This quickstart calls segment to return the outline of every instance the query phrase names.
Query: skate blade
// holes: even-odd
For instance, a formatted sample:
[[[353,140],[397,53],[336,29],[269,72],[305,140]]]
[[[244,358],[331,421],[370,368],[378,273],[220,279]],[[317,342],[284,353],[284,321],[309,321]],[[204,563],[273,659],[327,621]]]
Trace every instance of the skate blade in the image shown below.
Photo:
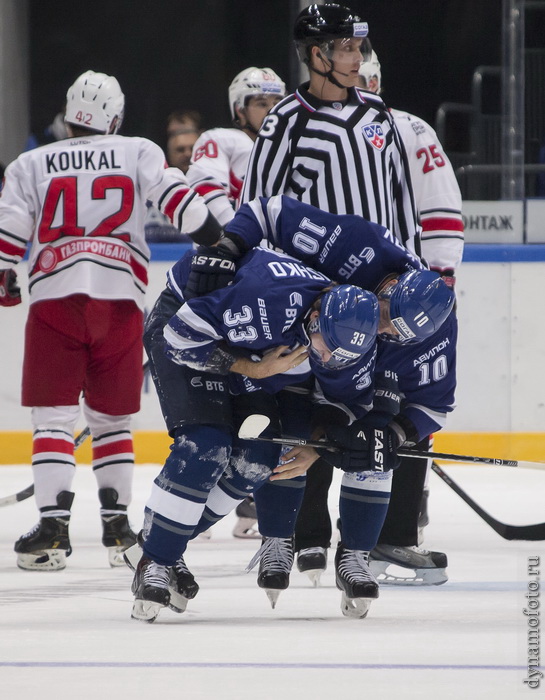
[[[278,589],[270,589],[264,588],[265,592],[270,602],[272,609],[275,609],[279,596],[282,591]]]
[[[137,542],[136,544],[128,548],[124,551],[122,555],[124,563],[133,571],[135,571],[138,563],[143,555],[143,550]]]
[[[341,609],[344,616],[356,619],[361,619],[365,618],[374,599],[368,598],[348,598],[344,592],[341,594]]]
[[[112,568],[125,566],[126,562],[124,558],[124,554],[127,549],[121,546],[107,547],[108,553],[108,558],[109,564]]]
[[[189,599],[184,596],[171,588],[169,588],[170,595],[170,599],[169,608],[173,611],[177,613],[182,613],[186,610],[188,603]]]
[[[387,585],[424,586],[441,585],[448,581],[448,577],[445,568],[417,569],[399,566],[388,562],[377,560],[371,560],[369,564],[370,569],[381,585]],[[413,575],[405,575],[409,573]]]
[[[232,532],[233,537],[244,539],[260,539],[261,536],[257,528],[257,520],[250,518],[239,518]]]
[[[66,558],[67,554],[65,550],[48,549],[32,553],[18,553],[17,560],[17,566],[21,569],[25,570],[46,571],[58,571],[66,568]]]
[[[155,621],[160,611],[164,606],[155,602],[136,599],[134,602],[131,614],[131,618],[137,620],[152,623]]]
[[[325,569],[318,568],[320,569],[310,569],[303,572],[302,573],[306,574],[310,580],[314,588],[320,587],[320,580],[321,576]]]

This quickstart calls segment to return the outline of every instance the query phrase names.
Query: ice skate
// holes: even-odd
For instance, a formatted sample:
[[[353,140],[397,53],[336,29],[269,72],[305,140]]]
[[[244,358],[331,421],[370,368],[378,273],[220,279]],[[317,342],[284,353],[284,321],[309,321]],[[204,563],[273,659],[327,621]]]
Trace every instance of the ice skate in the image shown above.
[[[54,515],[55,510],[66,513],[70,511],[74,497],[74,492],[62,491],[56,497],[56,509],[48,509],[52,515],[42,516],[38,524],[16,541],[14,549],[17,554],[17,563],[18,567],[25,570],[56,571],[66,568],[66,559],[72,552],[69,537],[69,525],[70,515]]]
[[[293,538],[284,538],[264,537],[260,548],[249,564],[247,570],[251,571],[259,560],[259,570],[257,582],[259,587],[264,589],[273,609],[274,609],[281,591],[288,588],[290,574],[294,559]]]
[[[301,572],[307,574],[314,587],[319,587],[321,574],[327,569],[327,549],[323,547],[310,547],[301,549],[297,555],[297,569]]]
[[[111,567],[116,567],[123,566],[125,563],[123,556],[123,552],[136,543],[137,539],[136,535],[131,529],[126,512],[126,506],[118,506],[117,501],[118,495],[116,490],[112,488],[104,488],[99,490],[99,499],[101,503],[101,517],[103,533],[102,538],[102,543],[108,550],[108,559]]]
[[[15,544],[14,549],[17,554],[17,567],[27,570],[52,571],[61,570],[66,567],[66,557],[70,555],[72,551],[70,544],[68,531],[69,523],[69,517],[42,517],[37,525],[24,535],[19,538]]]
[[[399,546],[380,544],[373,549],[370,555],[370,566],[371,570],[380,582],[387,585],[441,585],[448,580],[446,569],[448,562],[446,554],[438,552],[421,549],[416,546]]]
[[[255,503],[252,497],[248,497],[236,506],[235,514],[238,518],[232,533],[234,538],[253,539],[259,539],[261,536],[258,530],[257,521],[257,516]]]
[[[342,591],[341,602],[341,610],[346,617],[363,618],[367,616],[372,601],[379,597],[379,586],[368,565],[368,552],[348,549],[339,543],[335,558],[336,584],[338,589]]]
[[[143,556],[137,565],[131,589],[135,597],[131,618],[151,623],[154,622],[162,608],[169,606],[170,600],[169,584],[170,580],[170,572],[169,567],[161,565]]]
[[[182,555],[171,569],[170,574],[170,582],[168,587],[170,594],[170,601],[169,606],[172,611],[179,613],[183,613],[186,609],[189,600],[193,599],[197,594],[199,590],[199,586],[185,563]]]

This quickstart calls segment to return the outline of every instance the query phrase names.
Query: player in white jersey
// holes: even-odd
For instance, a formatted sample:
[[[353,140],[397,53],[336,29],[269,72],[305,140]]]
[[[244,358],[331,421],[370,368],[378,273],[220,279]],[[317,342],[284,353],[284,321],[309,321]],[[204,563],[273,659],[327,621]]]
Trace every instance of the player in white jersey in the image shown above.
[[[187,175],[190,184],[204,199],[210,210],[219,222],[223,226],[233,218],[235,209],[238,203],[253,143],[264,119],[271,108],[286,95],[285,84],[272,69],[251,67],[240,72],[234,79],[229,88],[229,106],[235,128],[216,128],[204,132],[194,145],[192,160]]]
[[[73,495],[71,487],[75,469],[74,430],[79,414],[79,397],[84,394],[83,410],[92,435],[93,468],[97,481],[104,538],[111,565],[123,565],[121,551],[136,541],[125,513],[130,502],[134,459],[130,426],[131,415],[139,410],[143,351],[143,309],[150,252],[143,235],[146,198],[151,200],[182,231],[205,243],[218,237],[219,226],[179,170],[166,168],[163,151],[149,140],[116,135],[123,119],[124,97],[116,78],[88,70],[68,89],[66,115],[69,138],[22,154],[7,167],[0,203],[0,305],[11,306],[22,301],[13,268],[21,260],[29,246],[29,311],[26,327],[21,404],[32,407],[33,443],[32,461],[36,502],[40,515],[39,524],[15,543],[20,568],[35,570],[62,570],[71,551],[68,528]]]
[[[394,118],[395,124],[401,136],[407,154],[415,203],[422,229],[421,240],[422,257],[427,261],[431,268],[447,278],[447,284],[462,260],[464,241],[464,227],[462,217],[462,196],[451,164],[445,153],[434,129],[422,119],[407,112],[391,108],[390,112]],[[362,87],[376,94],[381,93],[381,69],[376,52],[373,49],[370,60],[362,62],[359,72],[362,80]]]
[[[456,270],[461,263],[464,244],[464,228],[462,216],[462,197],[452,166],[433,128],[421,118],[397,109],[390,109],[406,150],[410,169],[416,208],[422,229],[421,244],[422,254],[432,269],[440,273],[449,287],[454,288]],[[447,566],[447,557],[442,553],[418,549],[423,539],[422,530],[428,521],[427,504],[429,491],[427,487],[431,461],[403,458],[399,469],[393,478],[391,504],[377,546],[371,555],[373,571],[394,584],[413,584],[424,583],[431,567],[438,562],[441,569]],[[374,50],[369,61],[363,62],[359,70],[363,87],[378,95],[381,91],[381,66]],[[431,449],[432,437],[419,443],[418,450]],[[403,568],[414,571],[405,575],[401,574]]]
[[[234,128],[214,128],[203,133],[194,145],[192,162],[187,173],[189,183],[203,198],[211,212],[223,227],[233,218],[238,204],[251,151],[261,124],[272,107],[286,95],[285,84],[271,68],[250,67],[240,72],[233,80],[228,90],[229,106]],[[233,531],[235,537],[259,537],[256,528],[255,506],[252,498],[248,498],[236,508],[238,519]]]

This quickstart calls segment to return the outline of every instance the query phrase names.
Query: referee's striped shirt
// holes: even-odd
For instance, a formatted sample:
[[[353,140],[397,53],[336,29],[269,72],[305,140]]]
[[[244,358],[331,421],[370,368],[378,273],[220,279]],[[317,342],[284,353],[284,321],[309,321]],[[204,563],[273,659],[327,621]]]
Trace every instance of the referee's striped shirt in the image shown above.
[[[242,203],[260,196],[286,194],[331,213],[360,215],[391,230],[412,253],[420,254],[420,230],[415,209],[406,154],[392,118],[380,96],[352,87],[346,102],[325,102],[308,93],[308,82],[274,107],[264,121],[251,154],[242,195]]]

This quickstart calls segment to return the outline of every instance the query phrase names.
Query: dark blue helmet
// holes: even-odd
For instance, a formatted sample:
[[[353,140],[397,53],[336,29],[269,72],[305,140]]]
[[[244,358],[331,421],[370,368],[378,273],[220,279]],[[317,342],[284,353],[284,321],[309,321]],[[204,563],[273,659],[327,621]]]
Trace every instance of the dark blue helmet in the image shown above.
[[[320,332],[325,343],[333,355],[327,366],[331,368],[348,366],[358,361],[373,345],[376,341],[379,321],[379,307],[377,297],[372,293],[352,285],[339,285],[325,293],[322,299],[320,314],[318,321]]]
[[[397,283],[384,292],[379,294],[380,299],[390,299],[390,318],[399,335],[395,337],[387,334],[380,334],[380,339],[404,343],[408,342],[415,343],[423,341],[437,331],[448,317],[453,308],[455,301],[454,292],[447,286],[438,273],[426,270],[422,271],[415,270],[402,274],[398,279]]]

